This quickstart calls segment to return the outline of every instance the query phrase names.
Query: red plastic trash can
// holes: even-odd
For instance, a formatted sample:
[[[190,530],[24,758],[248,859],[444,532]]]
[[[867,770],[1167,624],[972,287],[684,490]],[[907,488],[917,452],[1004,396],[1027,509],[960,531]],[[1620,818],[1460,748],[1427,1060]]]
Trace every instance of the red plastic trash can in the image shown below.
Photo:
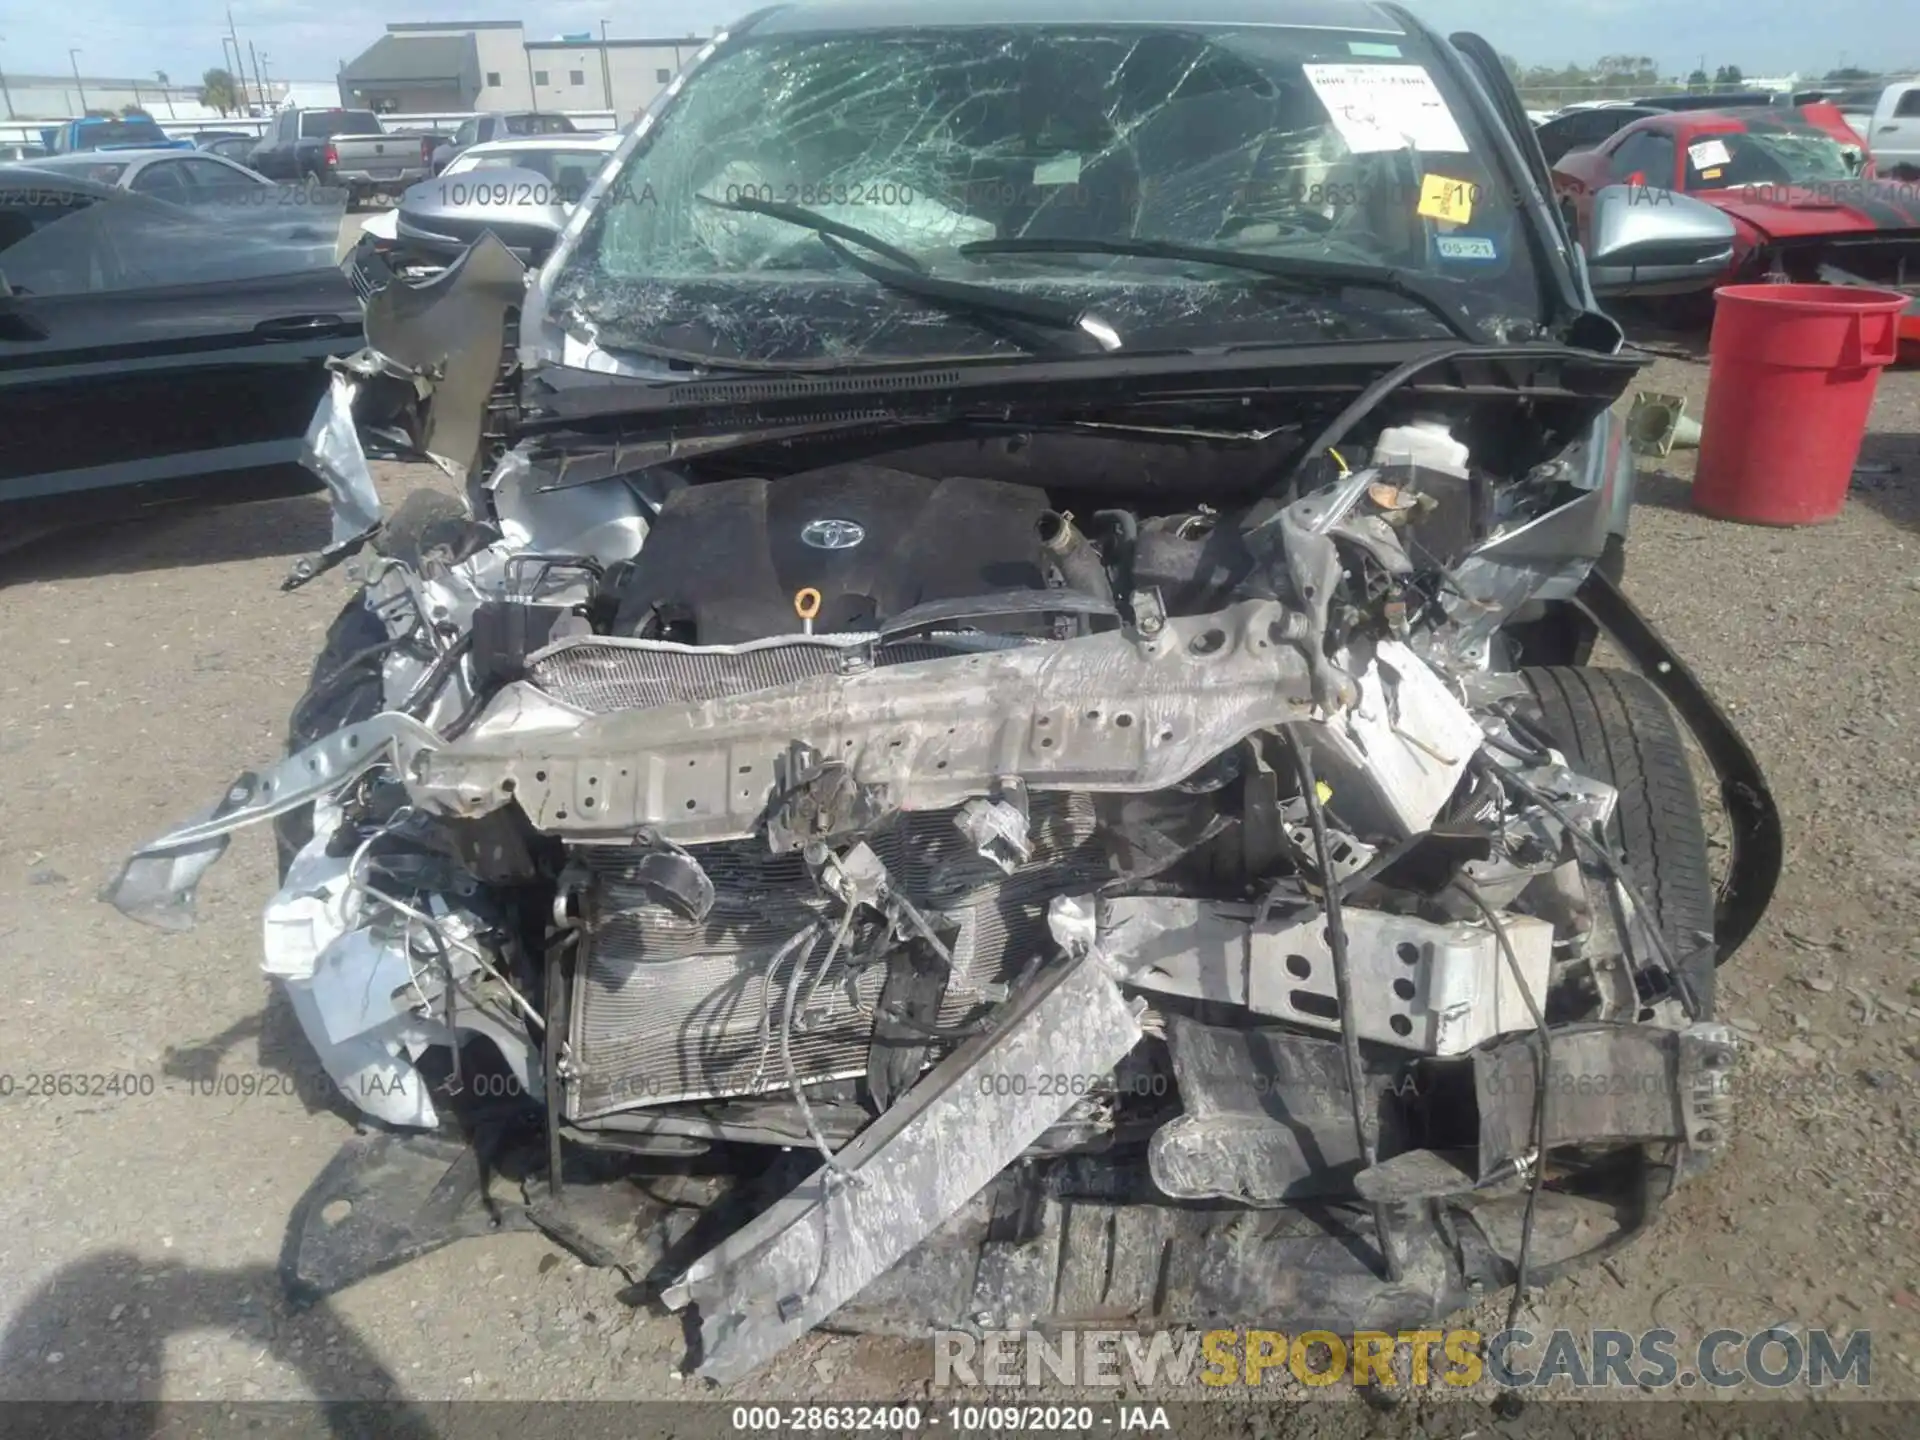
[[[1718,517],[1755,524],[1790,526],[1834,520],[1843,506],[1882,369],[1897,357],[1899,317],[1910,297],[1866,287],[1760,283],[1720,288],[1710,342],[1709,386],[1692,497],[1695,508]]]

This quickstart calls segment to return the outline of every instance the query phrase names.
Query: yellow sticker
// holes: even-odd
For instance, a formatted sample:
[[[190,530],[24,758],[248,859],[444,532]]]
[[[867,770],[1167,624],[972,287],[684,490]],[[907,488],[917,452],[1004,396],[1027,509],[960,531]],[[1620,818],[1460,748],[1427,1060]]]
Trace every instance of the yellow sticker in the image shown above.
[[[1713,180],[1721,178],[1723,172],[1721,168],[1714,168],[1702,172],[1702,178],[1708,180]]]
[[[1417,212],[1420,216],[1444,222],[1463,224],[1470,222],[1477,187],[1471,182],[1433,174],[1424,176]]]

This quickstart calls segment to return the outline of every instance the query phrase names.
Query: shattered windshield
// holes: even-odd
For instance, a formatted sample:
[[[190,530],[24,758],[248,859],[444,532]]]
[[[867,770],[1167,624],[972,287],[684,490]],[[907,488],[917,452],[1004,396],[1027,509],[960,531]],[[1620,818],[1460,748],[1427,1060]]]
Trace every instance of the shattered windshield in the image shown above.
[[[1411,36],[1198,25],[962,27],[745,37],[700,66],[632,154],[552,279],[555,317],[603,346],[722,361],[786,365],[1025,354],[999,327],[875,280],[837,248],[858,231],[858,257],[897,268],[908,259],[930,277],[1086,307],[1109,321],[1130,351],[1234,344],[1445,336],[1432,308],[1377,285],[1299,284],[1189,259],[1074,251],[1068,242],[1151,241],[1401,271],[1500,338],[1530,338],[1544,305],[1511,186],[1466,98]],[[1047,253],[984,251],[973,242],[1047,239]]]
[[[1840,143],[1822,132],[1782,129],[1724,133],[1700,139],[1688,146],[1688,189],[1712,190],[1754,185],[1799,186],[1856,179],[1857,172]]]

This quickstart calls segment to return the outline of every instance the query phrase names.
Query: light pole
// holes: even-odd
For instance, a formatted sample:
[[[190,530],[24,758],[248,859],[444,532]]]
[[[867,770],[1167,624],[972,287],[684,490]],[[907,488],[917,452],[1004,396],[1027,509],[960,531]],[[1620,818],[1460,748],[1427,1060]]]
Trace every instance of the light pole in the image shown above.
[[[265,76],[265,83],[269,88],[271,84],[270,67],[270,55],[266,52],[260,52],[258,59],[259,70]],[[272,100],[270,90],[265,96],[265,108],[272,110],[277,108]]]
[[[240,103],[235,73],[239,67],[236,59],[237,45],[226,36],[222,36],[223,66],[227,68],[229,79],[229,94],[236,107],[244,112],[244,108]]]
[[[226,12],[240,90],[241,108],[243,114],[251,114],[251,102],[248,92],[245,61],[240,46],[229,6]]]
[[[168,107],[170,119],[177,119],[177,115],[174,109],[170,88],[170,82],[165,71],[155,71],[156,75],[163,92],[163,96]]]
[[[259,58],[251,39],[248,43],[248,51],[253,61],[255,87],[263,113],[267,108],[265,91],[260,82],[260,71]]]
[[[70,61],[79,93],[81,117],[84,117],[88,109],[84,87],[77,63],[77,55],[82,51],[76,47],[69,47]]]
[[[10,92],[7,87],[4,72],[0,70],[0,99],[3,99],[6,109],[7,118],[10,122],[15,118],[11,100]],[[0,35],[0,42],[4,42],[6,37]]]

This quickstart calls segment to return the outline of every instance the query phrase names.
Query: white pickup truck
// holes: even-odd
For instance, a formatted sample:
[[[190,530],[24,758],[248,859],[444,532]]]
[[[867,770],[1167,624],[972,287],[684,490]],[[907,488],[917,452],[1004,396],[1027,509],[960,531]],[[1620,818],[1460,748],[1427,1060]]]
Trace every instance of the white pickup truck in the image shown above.
[[[1884,178],[1920,180],[1920,78],[1888,85],[1882,93],[1863,132],[1878,175]]]

